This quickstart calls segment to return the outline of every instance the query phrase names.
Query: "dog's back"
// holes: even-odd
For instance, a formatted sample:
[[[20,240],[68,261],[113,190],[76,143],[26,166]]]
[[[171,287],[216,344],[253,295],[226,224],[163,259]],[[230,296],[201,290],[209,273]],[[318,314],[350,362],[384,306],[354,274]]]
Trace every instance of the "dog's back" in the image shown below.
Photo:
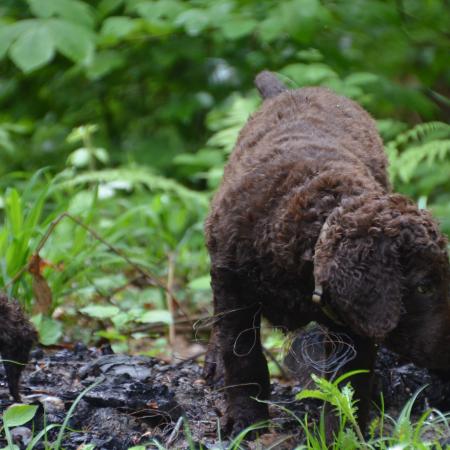
[[[338,179],[344,185],[343,190],[350,193],[352,180],[363,180],[364,187],[381,193],[390,190],[386,171],[387,159],[373,118],[356,103],[325,88],[312,87],[289,91],[270,85],[269,94],[260,109],[252,116],[241,131],[235,148],[225,169],[223,181],[212,203],[210,213],[205,226],[208,247],[212,257],[222,267],[256,257],[249,248],[255,247],[255,239],[263,238],[267,231],[265,223],[268,219],[273,221],[278,210],[285,211],[283,204],[285,197],[304,190],[304,197],[314,201],[315,193],[305,191],[311,188],[315,191],[327,192],[327,185]],[[277,240],[271,236],[266,239],[273,244]],[[256,244],[261,250],[265,247],[264,243]],[[279,258],[280,265],[286,263]]]
[[[326,88],[311,87],[281,92],[277,95],[265,100],[258,112],[253,115],[241,132],[234,151],[226,170],[225,185],[230,177],[235,183],[242,174],[260,169],[265,165],[282,164],[288,161],[292,163],[303,160],[315,160],[338,159],[356,157],[368,168],[372,176],[385,188],[389,185],[386,174],[387,161],[375,122],[364,109],[354,102],[344,97],[339,96]]]

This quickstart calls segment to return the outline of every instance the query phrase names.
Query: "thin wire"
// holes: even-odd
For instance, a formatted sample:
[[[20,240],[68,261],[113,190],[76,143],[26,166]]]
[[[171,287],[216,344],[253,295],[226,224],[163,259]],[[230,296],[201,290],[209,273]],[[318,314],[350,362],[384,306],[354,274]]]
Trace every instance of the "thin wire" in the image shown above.
[[[356,350],[351,339],[347,334],[331,332],[322,327],[318,326],[313,330],[309,331],[293,338],[288,353],[292,357],[299,367],[304,366],[310,367],[317,372],[327,374],[334,374],[331,381],[343,366],[354,359],[356,356]],[[296,351],[294,344],[297,339],[301,339],[300,348]],[[317,355],[318,346],[321,346],[321,354],[324,356]]]

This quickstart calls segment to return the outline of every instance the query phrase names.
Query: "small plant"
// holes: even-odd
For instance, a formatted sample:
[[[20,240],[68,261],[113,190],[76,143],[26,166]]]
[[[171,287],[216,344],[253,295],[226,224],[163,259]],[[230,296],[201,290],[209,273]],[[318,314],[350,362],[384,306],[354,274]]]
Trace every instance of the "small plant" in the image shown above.
[[[383,450],[439,450],[444,449],[438,440],[449,436],[450,431],[449,421],[450,414],[443,414],[436,410],[427,410],[415,422],[412,416],[413,405],[425,387],[418,390],[404,406],[397,419],[394,419],[384,412],[383,402],[381,402],[380,416],[374,419],[370,425],[367,435],[363,435],[357,423],[357,406],[353,398],[353,389],[349,383],[340,388],[338,384],[362,370],[346,373],[333,382],[312,375],[317,388],[312,390],[304,390],[297,395],[297,399],[313,398],[322,400],[335,408],[339,421],[333,442],[327,442],[325,421],[322,413],[319,424],[311,423],[307,416],[303,419],[296,417],[304,431],[306,443],[298,447],[297,450],[358,450],[376,449]]]
[[[342,382],[354,375],[367,372],[362,370],[347,373],[339,377],[333,381],[329,381],[323,378],[320,378],[313,374],[312,378],[318,388],[311,390],[307,389],[303,390],[295,397],[299,400],[310,398],[318,399],[330,404],[334,407],[339,419],[339,428],[336,436],[336,440],[346,445],[345,449],[351,442],[362,444],[366,441],[357,421],[357,407],[356,402],[353,397],[354,391],[349,382],[341,388],[339,386]],[[326,444],[324,418],[322,414],[319,430],[320,438],[319,440],[311,435],[307,426],[307,417],[303,423],[308,441],[324,444]],[[364,446],[353,448],[366,448]],[[350,423],[350,429],[347,427]],[[315,446],[310,448],[316,448]]]
[[[99,385],[104,380],[100,378],[81,392],[77,397],[71,406],[62,424],[50,424],[46,426],[35,436],[29,442],[25,450],[33,450],[38,444],[42,444],[41,440],[45,437],[45,450],[62,450],[62,441],[69,422],[78,404],[87,392]],[[0,450],[19,450],[18,446],[14,444],[11,433],[11,428],[21,426],[33,420],[38,410],[38,406],[34,405],[18,404],[13,404],[3,412],[3,429],[8,446]],[[47,441],[47,434],[51,429],[60,428],[55,442],[50,444]],[[82,450],[90,450],[95,447],[84,446]]]
[[[103,148],[94,146],[93,141],[93,134],[98,130],[98,126],[90,124],[91,125],[84,125],[76,128],[68,135],[67,140],[68,143],[76,143],[81,142],[82,146],[73,151],[69,156],[67,162],[68,164],[77,168],[82,168],[87,167],[94,171],[97,162],[100,162],[104,164],[108,163],[109,159],[107,151]]]

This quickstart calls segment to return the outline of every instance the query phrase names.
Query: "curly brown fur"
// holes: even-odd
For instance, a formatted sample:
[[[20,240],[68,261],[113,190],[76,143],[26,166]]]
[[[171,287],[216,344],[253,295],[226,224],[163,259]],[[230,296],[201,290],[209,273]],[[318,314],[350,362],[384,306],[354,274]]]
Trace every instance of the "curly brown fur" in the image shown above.
[[[258,112],[251,117],[241,132],[224,174],[223,182],[212,203],[205,227],[207,244],[210,253],[215,315],[218,319],[213,332],[206,372],[210,378],[214,376],[214,367],[224,365],[228,403],[226,430],[235,432],[254,422],[268,417],[267,406],[250,398],[269,399],[269,376],[259,337],[261,314],[275,325],[292,331],[316,320],[337,332],[344,332],[352,338],[358,355],[342,369],[372,369],[375,355],[375,341],[382,341],[417,363],[436,368],[450,368],[450,314],[447,301],[449,270],[446,241],[429,213],[418,209],[414,203],[400,195],[391,193],[386,171],[387,160],[373,119],[357,104],[324,88],[307,88],[289,91],[270,73],[265,72],[257,78],[258,89],[266,99]],[[371,376],[359,376],[354,381],[356,392],[360,399],[360,424],[364,427],[369,405]],[[316,284],[323,289],[322,306],[310,301]],[[327,309],[332,310],[336,320],[330,319]]]
[[[37,333],[33,326],[25,316],[18,302],[14,300],[10,301],[6,295],[0,293],[0,351],[5,369],[9,389],[11,395],[16,401],[20,401],[19,386],[21,372],[28,361],[30,349],[37,340]]]

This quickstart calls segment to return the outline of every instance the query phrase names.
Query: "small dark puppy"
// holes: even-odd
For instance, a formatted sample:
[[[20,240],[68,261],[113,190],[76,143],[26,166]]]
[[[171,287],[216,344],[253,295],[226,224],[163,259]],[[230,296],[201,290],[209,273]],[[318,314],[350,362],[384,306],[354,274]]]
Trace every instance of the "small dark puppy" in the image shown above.
[[[368,414],[371,380],[377,342],[381,342],[419,365],[439,369],[450,369],[450,311],[448,301],[449,269],[447,242],[431,215],[403,196],[391,193],[386,171],[387,160],[373,119],[357,104],[324,88],[286,89],[270,72],[262,72],[256,79],[256,85],[265,101],[244,127],[225,171],[222,184],[213,201],[205,229],[210,257],[216,321],[205,365],[205,376],[211,380],[223,366],[227,397],[225,432],[237,432],[255,422],[269,418],[267,406],[250,398],[268,399],[270,387],[268,368],[260,345],[260,319],[263,314],[273,325],[293,331],[313,321],[325,325],[330,331],[350,335],[357,356],[341,370],[368,369],[370,374],[353,377],[353,383],[359,403],[359,422],[364,429]]]
[[[11,395],[15,401],[20,402],[19,385],[20,377],[21,373],[29,358],[29,353],[33,344],[37,342],[37,333],[33,326],[25,316],[19,304],[15,300],[10,302],[5,294],[0,294],[0,351],[5,369],[9,390]]]

